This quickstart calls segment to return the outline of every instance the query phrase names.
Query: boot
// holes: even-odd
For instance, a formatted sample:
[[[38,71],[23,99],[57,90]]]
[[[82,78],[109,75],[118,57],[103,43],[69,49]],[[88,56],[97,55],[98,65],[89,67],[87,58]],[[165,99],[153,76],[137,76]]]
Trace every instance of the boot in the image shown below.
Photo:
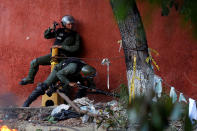
[[[29,107],[30,104],[40,96],[45,94],[45,92],[48,88],[48,87],[45,83],[41,83],[43,84],[38,85],[36,89],[32,92],[28,98],[24,103],[22,107]]]
[[[33,84],[34,82],[35,81],[31,79],[27,77],[27,78],[22,79],[19,83],[21,85]]]
[[[32,60],[29,71],[28,76],[20,81],[19,84],[22,85],[33,84],[34,83],[34,79],[36,74],[38,71],[39,67],[36,61],[36,59],[35,59],[33,60]]]
[[[36,90],[35,89],[32,93],[24,103],[22,107],[30,107],[28,106],[42,94],[38,91]]]

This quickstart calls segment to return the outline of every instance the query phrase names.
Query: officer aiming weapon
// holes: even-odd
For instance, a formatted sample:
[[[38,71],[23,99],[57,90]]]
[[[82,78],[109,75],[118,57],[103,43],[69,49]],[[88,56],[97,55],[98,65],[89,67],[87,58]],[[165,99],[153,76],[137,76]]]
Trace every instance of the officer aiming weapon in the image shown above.
[[[120,95],[119,94],[108,92],[101,90],[92,88],[85,86],[82,85],[78,82],[77,84],[80,89],[89,89],[92,91],[87,93],[92,94],[101,94],[114,97],[118,97],[119,99]]]
[[[55,34],[56,38],[57,37],[56,26],[60,25],[55,21],[53,23],[53,28],[52,29]]]
[[[118,98],[121,96],[119,94],[115,93],[107,92],[102,90],[96,89],[81,85],[80,81],[79,83],[78,81],[77,84],[79,86],[76,86],[80,89],[88,89],[92,90],[86,93],[93,94],[102,94],[108,96],[117,97]],[[54,85],[50,86],[50,87],[47,91],[46,93],[49,97],[52,96],[53,93],[57,91],[58,88],[59,90],[61,93],[61,89],[59,89],[59,86],[60,88],[61,84],[56,84],[58,85]]]

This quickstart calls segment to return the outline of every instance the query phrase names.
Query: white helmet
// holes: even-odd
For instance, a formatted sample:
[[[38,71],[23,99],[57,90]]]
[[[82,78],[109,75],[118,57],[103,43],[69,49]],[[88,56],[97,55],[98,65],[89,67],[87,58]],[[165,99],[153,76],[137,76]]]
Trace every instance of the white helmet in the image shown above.
[[[63,16],[61,22],[64,27],[66,24],[73,23],[71,24],[75,23],[75,21],[73,17],[69,15],[65,15],[67,16]]]

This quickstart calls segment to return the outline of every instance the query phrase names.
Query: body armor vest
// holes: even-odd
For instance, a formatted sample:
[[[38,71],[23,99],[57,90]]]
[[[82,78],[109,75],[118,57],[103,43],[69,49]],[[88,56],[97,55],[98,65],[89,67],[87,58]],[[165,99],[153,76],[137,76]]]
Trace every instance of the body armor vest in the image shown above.
[[[72,63],[76,63],[77,64],[77,68],[76,73],[81,71],[82,67],[85,65],[87,65],[85,62],[80,60],[81,59],[75,58],[69,58],[64,60],[63,59],[62,68],[62,69],[68,65],[68,64]]]

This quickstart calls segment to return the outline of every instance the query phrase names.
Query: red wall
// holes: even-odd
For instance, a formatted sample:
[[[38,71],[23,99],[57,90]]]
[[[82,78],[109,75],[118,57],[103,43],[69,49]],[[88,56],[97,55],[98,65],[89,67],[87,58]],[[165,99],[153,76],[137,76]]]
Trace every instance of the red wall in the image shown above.
[[[124,58],[116,58],[124,55],[123,52],[118,53],[119,45],[117,41],[121,39],[118,28],[113,18],[113,14],[108,0],[103,0],[22,0],[18,1],[4,0],[0,0],[0,54],[0,68],[1,72],[0,79],[0,104],[7,102],[13,104],[21,105],[24,100],[35,87],[37,83],[45,80],[50,72],[50,67],[41,66],[38,74],[35,79],[35,84],[31,85],[21,86],[17,83],[27,75],[29,67],[30,61],[35,58],[49,53],[53,40],[47,40],[43,38],[43,31],[51,25],[55,19],[55,21],[60,21],[63,15],[70,14],[76,18],[77,22],[77,30],[82,37],[84,46],[83,50],[84,54],[79,57],[93,58],[95,59],[87,59],[86,62],[96,67],[98,71],[98,74],[95,81],[98,88],[102,89],[106,89],[106,66],[102,66],[101,63],[102,58],[109,58],[111,62],[110,69],[110,83],[111,89],[117,88],[120,83],[124,83],[126,78]],[[162,17],[160,8],[143,2],[144,3],[137,3],[145,26],[149,46],[159,52],[159,57],[154,57],[160,67],[160,71],[156,72],[158,74],[162,77],[164,81],[173,86],[178,90],[191,97],[196,99],[197,85],[197,77],[195,77],[197,73],[197,40],[192,37],[192,29],[187,26],[183,27],[179,15],[173,10],[168,17]],[[33,104],[36,105],[40,105],[40,99]],[[97,100],[101,100],[101,97],[92,97]]]
[[[96,67],[98,71],[98,74],[95,81],[98,88],[107,90],[106,83],[106,66],[101,65],[102,58],[109,58],[111,62],[110,71],[110,83],[111,89],[117,88],[119,84],[124,82],[126,78],[125,71],[125,65],[124,58],[115,58],[120,56],[124,56],[123,52],[118,53],[119,45],[116,41],[121,40],[117,25],[114,20],[111,8],[108,1],[104,0],[28,0],[22,0],[18,1],[8,0],[0,0],[0,30],[1,28],[0,37],[0,68],[1,72],[0,79],[0,92],[2,96],[17,95],[13,98],[7,97],[6,99],[10,98],[10,101],[15,100],[17,105],[21,105],[25,99],[35,87],[37,83],[45,80],[50,72],[50,67],[42,66],[39,71],[35,79],[35,84],[31,85],[21,86],[17,83],[28,74],[29,65],[31,60],[35,58],[46,54],[50,52],[50,48],[54,40],[47,40],[43,38],[43,33],[45,29],[52,25],[53,21],[60,21],[62,16],[69,14],[74,16],[77,21],[77,30],[83,38],[83,55],[79,57],[95,58],[84,60],[88,63]],[[37,100],[34,105],[40,105],[40,100]],[[1,97],[2,99],[0,103],[5,99]]]
[[[173,7],[169,15],[170,16],[161,16],[161,9],[156,5],[151,5],[147,3],[143,2],[139,2],[138,5],[146,31],[148,43],[149,47],[154,49],[159,52],[159,56],[153,55],[161,70],[155,73],[162,77],[163,81],[163,86],[168,90],[170,89],[169,85],[175,87],[179,91],[184,93],[188,97],[192,98],[197,99],[197,42],[197,38],[194,38],[192,32],[192,28],[190,24],[184,23],[182,17],[177,13]]]

